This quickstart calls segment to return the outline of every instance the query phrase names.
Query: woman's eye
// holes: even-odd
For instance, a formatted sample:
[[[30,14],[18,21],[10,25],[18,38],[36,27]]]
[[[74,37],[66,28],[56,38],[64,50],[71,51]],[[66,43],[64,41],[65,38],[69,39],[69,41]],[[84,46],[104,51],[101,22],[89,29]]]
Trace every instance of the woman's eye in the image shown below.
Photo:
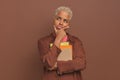
[[[68,21],[66,20],[63,21],[66,23],[68,23]]]
[[[62,18],[58,17],[55,19],[59,20]]]

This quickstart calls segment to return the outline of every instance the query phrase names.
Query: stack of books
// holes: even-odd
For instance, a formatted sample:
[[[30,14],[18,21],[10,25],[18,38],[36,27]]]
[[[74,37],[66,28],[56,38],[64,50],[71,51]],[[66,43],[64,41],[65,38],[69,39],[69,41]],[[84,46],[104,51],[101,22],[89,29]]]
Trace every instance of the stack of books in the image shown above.
[[[72,60],[72,45],[69,44],[69,42],[61,42],[60,45],[60,49],[62,50],[57,59],[59,61],[65,61]],[[53,44],[51,42],[50,46],[51,48]]]

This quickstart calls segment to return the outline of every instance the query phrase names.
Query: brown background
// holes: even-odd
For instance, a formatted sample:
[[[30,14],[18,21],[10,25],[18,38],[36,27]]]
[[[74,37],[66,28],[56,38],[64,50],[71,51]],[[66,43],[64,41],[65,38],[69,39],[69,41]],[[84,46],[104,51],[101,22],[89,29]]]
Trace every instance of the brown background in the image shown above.
[[[120,80],[120,26],[120,1],[118,0],[0,0],[0,80],[41,80],[41,76],[42,70],[39,58],[40,57],[38,51],[37,44],[37,40],[41,37],[46,35],[50,33],[52,29],[52,17],[53,19],[54,10],[58,7],[62,5],[69,6],[73,11],[73,18],[71,22],[71,27],[70,32],[80,38],[83,42],[86,51],[87,61],[87,67],[85,71],[83,72],[83,76],[84,80]]]

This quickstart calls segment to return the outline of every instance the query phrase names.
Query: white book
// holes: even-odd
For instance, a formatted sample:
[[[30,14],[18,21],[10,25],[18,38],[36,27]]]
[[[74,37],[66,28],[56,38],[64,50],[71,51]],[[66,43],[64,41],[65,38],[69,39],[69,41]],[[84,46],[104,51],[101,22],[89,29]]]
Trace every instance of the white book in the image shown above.
[[[60,46],[60,47],[62,51],[59,55],[57,59],[59,61],[65,61],[72,60],[72,45],[67,45],[69,46]]]
[[[72,60],[72,45],[69,44],[69,42],[61,42],[60,44],[60,48],[62,51],[59,55],[57,59],[59,61],[65,61]],[[52,47],[53,43],[52,44],[51,42],[50,47]]]

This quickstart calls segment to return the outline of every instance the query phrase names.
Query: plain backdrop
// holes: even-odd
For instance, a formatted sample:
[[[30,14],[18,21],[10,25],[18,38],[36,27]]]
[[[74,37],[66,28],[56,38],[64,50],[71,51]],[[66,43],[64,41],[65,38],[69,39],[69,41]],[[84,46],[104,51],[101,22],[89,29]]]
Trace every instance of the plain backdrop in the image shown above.
[[[41,80],[42,73],[43,71],[41,65],[39,53],[38,49],[37,44],[38,39],[44,36],[49,34],[52,30],[53,24],[52,26],[53,20],[54,12],[57,7],[62,6],[67,6],[71,8],[73,12],[73,17],[71,21],[71,24],[69,32],[74,35],[78,37],[82,40],[86,52],[87,64],[86,70],[83,71],[83,79],[86,80],[120,80],[120,26],[120,1],[118,0],[0,0],[0,80]]]

